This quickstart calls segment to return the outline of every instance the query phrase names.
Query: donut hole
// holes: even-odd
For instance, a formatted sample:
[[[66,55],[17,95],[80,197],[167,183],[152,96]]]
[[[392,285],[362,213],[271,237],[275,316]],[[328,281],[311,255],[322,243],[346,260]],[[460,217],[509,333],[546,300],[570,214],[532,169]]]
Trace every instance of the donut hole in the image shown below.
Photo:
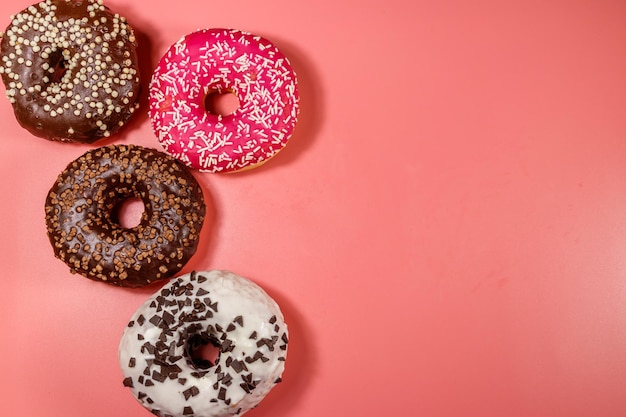
[[[63,77],[67,71],[67,68],[69,64],[65,58],[61,50],[55,50],[50,54],[49,59],[49,66],[48,71],[50,75],[48,77],[51,83],[59,83],[62,81]]]
[[[131,197],[119,201],[114,207],[111,213],[111,220],[116,224],[122,227],[122,228],[131,229],[138,226],[141,222],[145,210],[145,206],[141,198]]]
[[[231,115],[240,108],[240,103],[236,94],[229,90],[213,90],[206,95],[204,101],[204,106],[206,111],[211,114],[219,116],[227,116]]]
[[[199,369],[208,369],[215,365],[219,359],[221,343],[216,338],[209,336],[200,334],[196,334],[189,338],[187,342],[187,354],[193,365]]]

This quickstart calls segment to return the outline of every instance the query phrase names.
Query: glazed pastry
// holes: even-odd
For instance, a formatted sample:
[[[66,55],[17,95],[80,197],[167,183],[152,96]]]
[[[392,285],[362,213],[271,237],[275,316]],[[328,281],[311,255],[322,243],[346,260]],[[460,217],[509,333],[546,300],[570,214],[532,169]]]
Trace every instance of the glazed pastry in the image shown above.
[[[242,31],[225,29],[206,29],[189,34],[171,46],[158,65],[151,79],[149,102],[149,112],[154,132],[166,152],[179,159],[189,167],[208,172],[232,172],[257,166],[275,155],[284,148],[292,134],[297,120],[299,99],[295,74],[287,58],[276,46],[266,39]],[[228,92],[235,94],[241,106],[229,115],[212,114],[204,105],[208,95]]]
[[[138,287],[176,275],[196,251],[206,210],[201,187],[187,168],[163,152],[134,145],[112,145],[88,151],[71,163],[58,177],[48,194],[45,207],[47,232],[56,256],[67,264],[71,271],[92,279],[119,286]],[[145,208],[139,224],[131,229],[121,226],[115,217],[115,209],[121,202],[134,198],[141,199]]]
[[[137,108],[140,86],[136,49],[137,44],[133,30],[124,18],[112,12],[99,1],[91,0],[46,0],[35,4],[15,15],[3,35],[0,44],[1,61],[0,72],[18,123],[34,135],[55,141],[91,143],[99,139],[116,133],[128,120]]]
[[[184,275],[170,282],[143,303],[130,320],[119,345],[119,360],[124,378],[123,382],[142,405],[156,415],[163,417],[222,417],[240,415],[255,407],[281,379],[287,354],[288,332],[279,306],[265,291],[248,279],[226,271],[207,271]],[[219,355],[214,364],[194,357],[194,351],[199,345],[211,343],[219,349]]]

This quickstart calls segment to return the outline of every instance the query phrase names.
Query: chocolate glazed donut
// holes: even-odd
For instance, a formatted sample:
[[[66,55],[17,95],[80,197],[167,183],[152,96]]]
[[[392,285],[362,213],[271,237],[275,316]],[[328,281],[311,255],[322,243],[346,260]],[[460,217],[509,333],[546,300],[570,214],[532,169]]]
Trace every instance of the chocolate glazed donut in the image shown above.
[[[68,265],[73,273],[78,273],[88,278],[123,287],[140,287],[161,279],[169,278],[179,271],[196,251],[200,232],[206,213],[201,187],[187,168],[173,158],[156,150],[133,145],[112,145],[88,151],[67,166],[48,193],[45,206],[47,232],[56,256]],[[115,220],[114,211],[120,203],[131,198],[141,198],[145,209],[139,224],[132,228],[124,228]]]
[[[14,16],[2,37],[0,48],[2,59],[0,70],[6,89],[6,94],[13,107],[18,123],[34,135],[55,141],[90,143],[113,134],[124,125],[137,108],[140,86],[135,37],[132,28],[123,17],[113,13],[98,0],[45,0],[29,7]]]

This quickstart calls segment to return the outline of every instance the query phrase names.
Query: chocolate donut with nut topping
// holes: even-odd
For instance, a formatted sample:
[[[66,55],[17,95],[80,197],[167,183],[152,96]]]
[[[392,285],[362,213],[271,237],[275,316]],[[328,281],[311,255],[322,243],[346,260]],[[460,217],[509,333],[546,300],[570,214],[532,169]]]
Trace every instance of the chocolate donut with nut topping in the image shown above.
[[[3,34],[0,44],[0,71],[6,90],[7,97],[12,104],[16,118],[20,125],[36,136],[56,141],[90,143],[116,133],[128,120],[137,108],[140,89],[140,80],[136,50],[137,43],[133,30],[124,17],[112,12],[98,0],[44,0],[27,8],[15,15]]]
[[[171,277],[181,270],[196,250],[206,211],[202,189],[191,173],[175,159],[159,151],[134,145],[112,145],[88,151],[71,163],[58,177],[48,194],[45,206],[47,232],[56,256],[68,265],[72,273],[78,273],[88,278],[123,287],[141,287],[155,281]],[[121,226],[113,213],[120,203],[131,198],[139,198],[145,206],[139,225],[131,228]]]

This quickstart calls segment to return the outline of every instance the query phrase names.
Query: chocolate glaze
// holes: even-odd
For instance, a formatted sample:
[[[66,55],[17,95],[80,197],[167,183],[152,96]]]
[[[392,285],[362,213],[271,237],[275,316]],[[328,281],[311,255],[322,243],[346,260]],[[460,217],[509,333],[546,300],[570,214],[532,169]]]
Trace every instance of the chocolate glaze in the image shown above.
[[[132,29],[125,19],[94,0],[46,0],[26,8],[15,16],[3,35],[0,44],[0,72],[19,124],[34,135],[56,141],[90,143],[115,133],[124,125],[137,108],[140,86],[135,37]]]
[[[112,145],[88,151],[67,166],[48,193],[45,206],[47,232],[56,257],[65,262],[73,273],[78,273],[88,278],[119,286],[138,287],[173,276],[183,267],[195,252],[206,211],[201,188],[191,173],[175,159],[159,151],[134,145]],[[119,203],[130,198],[142,199],[145,209],[139,225],[133,228],[124,228],[115,221],[113,211]]]

